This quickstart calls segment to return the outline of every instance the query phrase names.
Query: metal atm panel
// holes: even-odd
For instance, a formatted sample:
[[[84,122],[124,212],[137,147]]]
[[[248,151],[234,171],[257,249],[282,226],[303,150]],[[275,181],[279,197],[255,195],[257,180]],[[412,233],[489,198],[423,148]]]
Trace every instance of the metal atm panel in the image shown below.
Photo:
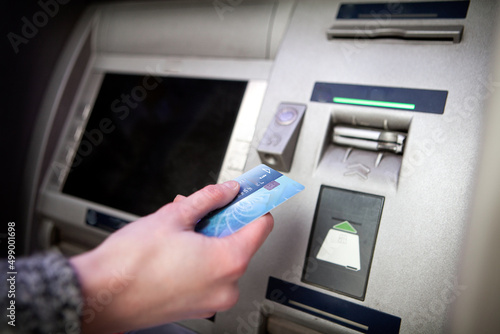
[[[459,259],[468,221],[468,205],[472,196],[485,101],[494,89],[488,75],[490,58],[495,6],[494,2],[470,3],[466,18],[443,21],[388,19],[357,21],[362,26],[433,24],[464,25],[461,43],[447,41],[355,38],[326,40],[325,31],[333,25],[347,25],[352,23],[334,19],[341,2],[299,2],[275,63],[257,127],[267,127],[280,102],[308,103],[289,175],[306,186],[305,195],[292,200],[294,204],[287,208],[277,208],[275,231],[249,269],[254,273],[243,278],[243,284],[252,288],[242,292],[242,299],[261,303],[242,302],[230,311],[227,322],[236,328],[245,328],[244,324],[252,324],[252,313],[258,310],[325,333],[354,333],[371,331],[341,325],[315,306],[291,307],[256,298],[267,284],[262,268],[266,268],[271,277],[390,314],[401,319],[400,333],[445,333],[453,302],[465,290],[458,277]],[[310,236],[320,190],[324,185],[383,197],[384,201],[364,302],[308,284],[303,279],[304,261],[309,245],[305,235]],[[311,97],[315,84],[326,83],[443,91],[448,92],[443,113],[427,113],[389,108],[312,101]],[[384,155],[377,166],[378,153],[354,149],[347,155],[348,147],[333,144],[330,138],[335,125],[346,125],[360,128],[393,129],[407,133],[403,155]],[[247,164],[251,166],[261,161],[252,151]],[[255,146],[261,138],[254,138]]]

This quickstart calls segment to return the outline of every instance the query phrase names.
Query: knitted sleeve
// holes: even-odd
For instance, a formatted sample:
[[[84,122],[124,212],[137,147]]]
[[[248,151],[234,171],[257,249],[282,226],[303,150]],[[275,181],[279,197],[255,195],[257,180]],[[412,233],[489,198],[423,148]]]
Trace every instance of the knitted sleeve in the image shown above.
[[[12,275],[6,259],[1,259],[0,272],[1,281],[0,290],[0,307],[3,311],[4,315],[0,321],[0,333],[36,333],[45,334],[80,333],[80,318],[83,302],[80,288],[76,274],[67,259],[60,253],[54,251],[23,258],[16,259],[15,271]]]

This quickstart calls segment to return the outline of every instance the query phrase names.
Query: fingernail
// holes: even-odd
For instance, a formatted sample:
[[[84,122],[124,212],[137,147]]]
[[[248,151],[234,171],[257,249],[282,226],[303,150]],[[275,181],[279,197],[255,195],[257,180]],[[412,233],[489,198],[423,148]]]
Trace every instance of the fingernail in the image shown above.
[[[237,181],[231,180],[229,181],[227,181],[223,183],[223,187],[224,186],[230,189],[236,189],[238,188],[239,190],[239,183]]]

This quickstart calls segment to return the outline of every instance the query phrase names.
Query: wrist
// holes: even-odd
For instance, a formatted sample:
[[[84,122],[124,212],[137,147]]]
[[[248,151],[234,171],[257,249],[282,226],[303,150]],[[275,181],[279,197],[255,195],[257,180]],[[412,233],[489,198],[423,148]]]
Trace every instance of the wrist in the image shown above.
[[[91,333],[117,330],[121,324],[119,315],[127,309],[120,310],[120,303],[116,300],[127,288],[132,277],[125,272],[120,272],[105,262],[105,258],[98,252],[99,248],[91,251],[71,258],[70,261],[76,272],[81,288],[83,306],[81,316],[81,321],[82,333]]]

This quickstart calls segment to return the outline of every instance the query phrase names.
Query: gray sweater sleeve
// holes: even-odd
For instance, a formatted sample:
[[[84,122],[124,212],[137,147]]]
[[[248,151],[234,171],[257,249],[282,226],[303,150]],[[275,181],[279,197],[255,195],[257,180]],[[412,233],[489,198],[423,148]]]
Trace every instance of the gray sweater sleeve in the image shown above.
[[[1,259],[0,274],[3,283],[0,289],[0,306],[4,314],[0,322],[0,333],[36,333],[45,334],[80,333],[80,319],[83,302],[80,288],[76,274],[67,259],[58,252],[53,251],[48,253],[35,255],[30,257],[17,259],[15,263],[15,274],[10,274],[7,259]],[[16,305],[14,311],[12,305]]]

